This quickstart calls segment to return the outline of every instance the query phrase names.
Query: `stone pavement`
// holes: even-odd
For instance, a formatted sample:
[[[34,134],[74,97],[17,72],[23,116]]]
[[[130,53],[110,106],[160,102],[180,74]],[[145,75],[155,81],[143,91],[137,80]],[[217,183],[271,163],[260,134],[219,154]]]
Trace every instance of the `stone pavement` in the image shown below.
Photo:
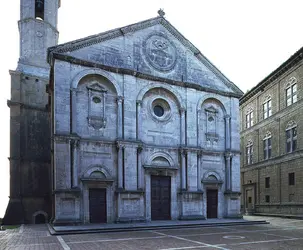
[[[244,218],[250,220],[269,220],[272,224],[250,225],[240,225],[205,227],[199,227],[171,229],[148,230],[124,232],[106,233],[81,234],[73,235],[51,236],[46,225],[26,225],[14,230],[0,231],[0,249],[24,249],[37,250],[44,249],[83,250],[101,249],[108,250],[116,250],[158,249],[163,250],[212,249],[232,250],[253,249],[302,249],[303,243],[303,221],[290,219],[255,217],[250,216]]]

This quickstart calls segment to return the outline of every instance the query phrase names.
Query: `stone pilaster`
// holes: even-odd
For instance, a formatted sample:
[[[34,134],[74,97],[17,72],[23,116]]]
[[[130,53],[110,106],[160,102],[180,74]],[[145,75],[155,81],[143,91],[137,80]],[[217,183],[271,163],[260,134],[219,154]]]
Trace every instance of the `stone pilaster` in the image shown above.
[[[187,188],[187,178],[186,180],[187,175],[186,170],[187,172],[186,166],[186,162],[187,150],[183,149],[181,149],[181,190],[186,190]]]
[[[186,143],[186,123],[185,114],[186,110],[183,108],[180,109],[180,113],[181,129],[181,145],[185,145]]]
[[[137,121],[136,139],[139,140],[141,140],[141,135],[142,137],[141,132],[142,123],[141,120],[141,112],[142,102],[141,100],[137,100],[136,105],[137,103],[137,111],[136,115]]]
[[[226,141],[225,146],[226,150],[229,150],[231,147],[231,138],[230,133],[231,129],[230,125],[231,117],[228,115],[227,115],[224,117],[225,121],[225,143]]]
[[[138,181],[137,183],[138,187],[136,187],[140,190],[143,189],[143,181],[142,160],[142,148],[143,150],[142,146],[138,146],[137,151],[138,163],[137,161],[138,166],[137,164]]]
[[[202,151],[198,151],[197,154],[197,190],[200,191],[202,190],[201,183],[201,168],[202,154],[203,156]]]
[[[123,189],[123,177],[124,179],[123,174],[123,147],[118,141],[117,143],[117,150],[118,160],[117,158],[118,165],[117,170],[118,168],[118,189]]]
[[[79,183],[78,185],[78,153],[79,141],[77,140],[72,140],[72,173],[73,173],[72,180],[72,188],[74,188],[78,187]]]
[[[118,110],[117,125],[117,135],[119,139],[120,137],[120,140],[123,136],[123,127],[122,123],[123,119],[122,111],[123,107],[123,98],[122,96],[118,96],[117,99]]]
[[[77,134],[77,122],[76,124],[77,118],[77,89],[71,89],[71,109],[70,107],[71,113],[71,133],[73,134]]]
[[[225,187],[226,191],[231,191],[231,166],[232,154],[230,152],[226,152],[228,153],[225,153]]]

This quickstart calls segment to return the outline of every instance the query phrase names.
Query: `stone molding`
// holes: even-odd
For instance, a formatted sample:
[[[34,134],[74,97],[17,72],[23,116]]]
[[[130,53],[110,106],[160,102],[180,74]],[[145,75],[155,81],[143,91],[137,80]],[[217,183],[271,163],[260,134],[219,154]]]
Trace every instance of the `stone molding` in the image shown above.
[[[19,102],[8,100],[7,101],[7,106],[10,108],[14,106],[19,106],[21,108],[31,110],[39,111],[48,113],[49,111],[47,106],[47,104],[44,108],[33,105],[26,104]]]
[[[131,69],[114,67],[115,66],[110,66],[99,63],[91,62],[80,59],[69,55],[65,55],[54,53],[53,55],[53,59],[58,59],[58,60],[70,62],[70,63],[87,67],[98,68],[109,72],[134,76],[134,75],[138,78],[147,80],[160,82],[164,82],[168,83],[172,85],[195,89],[201,91],[218,94],[219,95],[238,98],[239,99],[242,95],[242,93],[236,92],[229,92],[208,88],[196,83],[190,82],[179,81],[166,78],[158,76],[151,75],[146,73],[142,73],[135,71]]]

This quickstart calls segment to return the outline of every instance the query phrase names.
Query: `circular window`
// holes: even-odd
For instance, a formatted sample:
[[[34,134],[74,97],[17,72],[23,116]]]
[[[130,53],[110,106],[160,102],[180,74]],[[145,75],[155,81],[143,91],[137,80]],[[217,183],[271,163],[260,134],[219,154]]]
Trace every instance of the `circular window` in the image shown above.
[[[158,105],[155,105],[153,111],[154,109],[154,114],[158,117],[162,117],[164,114],[164,108],[162,106]]]
[[[158,121],[168,121],[171,115],[171,111],[169,103],[166,100],[162,99],[154,99],[151,103],[150,110],[153,118],[154,118]]]
[[[211,115],[208,119],[209,122],[213,122],[214,120],[214,119]]]
[[[101,102],[101,99],[98,97],[93,97],[92,99],[95,104],[96,102],[96,104]]]

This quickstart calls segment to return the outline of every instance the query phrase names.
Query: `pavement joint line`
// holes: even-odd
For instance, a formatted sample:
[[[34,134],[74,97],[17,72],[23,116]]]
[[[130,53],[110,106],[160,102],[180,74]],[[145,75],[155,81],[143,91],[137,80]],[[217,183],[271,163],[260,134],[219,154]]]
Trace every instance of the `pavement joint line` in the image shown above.
[[[149,237],[127,238],[110,239],[95,240],[83,241],[76,241],[73,242],[71,241],[67,243],[71,244],[78,244],[85,243],[98,242],[102,242],[119,241],[123,241],[138,240],[155,239],[167,238],[169,236],[156,236],[154,237]]]
[[[249,242],[233,243],[228,245],[240,245],[255,244],[265,243],[269,243],[273,242],[273,243],[277,242],[288,241],[300,240],[303,238],[291,238],[289,239],[285,239],[271,240],[257,241]]]
[[[159,249],[162,250],[183,250],[190,249],[205,248],[210,246],[190,246],[188,247],[183,247],[173,248],[169,248]]]
[[[40,246],[45,246],[45,243],[36,243],[32,244],[20,244],[10,245],[13,246],[14,248],[17,247],[25,247]],[[55,243],[53,242],[51,243],[47,243],[47,245],[54,245],[59,243]],[[8,246],[10,246],[9,243]]]
[[[285,236],[273,234],[268,233],[264,233],[262,234],[269,235],[279,237],[291,239],[294,237]]]
[[[242,233],[259,232],[263,232],[278,231],[276,230],[281,231],[286,231],[290,229],[265,229],[263,230],[247,230],[239,231],[227,232],[229,231],[223,232],[206,233],[198,234],[194,234],[178,235],[178,236],[182,237],[191,236],[195,236],[212,235],[217,235],[229,233],[232,234]]]
[[[180,237],[167,234],[156,232],[157,233],[161,235],[167,236],[173,238],[181,240],[190,242],[195,243],[200,245],[204,245],[206,247],[211,247],[223,250],[230,250],[226,248],[225,248],[215,245],[213,245],[205,243],[198,241],[196,241]]]
[[[20,229],[19,227],[19,232],[20,234],[24,232],[24,224],[21,224]]]
[[[70,248],[61,236],[57,236],[57,238],[61,245],[64,250],[70,250]]]

